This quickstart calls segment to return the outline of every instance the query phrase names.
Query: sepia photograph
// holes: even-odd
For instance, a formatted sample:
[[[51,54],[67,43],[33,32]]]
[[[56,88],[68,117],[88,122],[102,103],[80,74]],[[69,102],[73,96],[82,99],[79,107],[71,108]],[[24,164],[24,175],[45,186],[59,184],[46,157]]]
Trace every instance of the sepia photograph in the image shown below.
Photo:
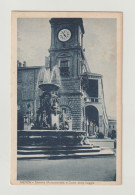
[[[20,185],[53,184],[85,184],[90,185],[95,184],[116,185],[121,184],[121,90],[122,44],[122,12],[23,12],[19,12],[12,12],[11,27],[11,82],[12,86],[11,109],[11,183]]]

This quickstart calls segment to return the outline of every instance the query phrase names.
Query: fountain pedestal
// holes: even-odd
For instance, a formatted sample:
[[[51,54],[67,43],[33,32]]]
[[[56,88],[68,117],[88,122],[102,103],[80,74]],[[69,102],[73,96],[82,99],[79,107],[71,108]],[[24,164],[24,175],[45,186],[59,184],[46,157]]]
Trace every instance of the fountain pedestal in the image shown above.
[[[33,127],[31,128],[34,129],[38,129],[55,130],[59,129],[59,116],[61,112],[60,113],[59,101],[58,92],[59,86],[54,84],[48,83],[47,84],[43,84],[39,85],[39,87],[43,92],[43,93],[40,97],[40,106],[37,112],[37,118]]]

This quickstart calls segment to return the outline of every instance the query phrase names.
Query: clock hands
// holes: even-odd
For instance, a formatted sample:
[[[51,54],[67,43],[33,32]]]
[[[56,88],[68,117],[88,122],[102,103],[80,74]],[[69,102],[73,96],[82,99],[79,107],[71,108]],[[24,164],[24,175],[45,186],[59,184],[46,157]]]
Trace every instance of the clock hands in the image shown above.
[[[65,33],[62,31],[63,35],[66,37],[67,37]]]
[[[71,36],[71,32],[67,29],[63,29],[59,32],[58,37],[60,41],[64,41],[64,42],[70,39]]]

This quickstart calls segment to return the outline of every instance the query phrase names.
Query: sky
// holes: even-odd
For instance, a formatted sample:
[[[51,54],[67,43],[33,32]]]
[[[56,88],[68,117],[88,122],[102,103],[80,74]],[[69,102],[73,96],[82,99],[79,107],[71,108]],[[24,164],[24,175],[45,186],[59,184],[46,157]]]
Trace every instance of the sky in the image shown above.
[[[85,53],[90,69],[92,73],[98,73],[103,75],[103,84],[104,90],[105,102],[107,113],[107,115],[113,117],[111,118],[116,118],[116,59],[116,19],[106,18],[84,18],[83,21],[85,31],[83,47],[85,48]],[[49,21],[49,18],[19,18],[17,25],[17,59],[22,62],[26,60],[27,66],[41,66],[45,65],[45,56],[49,56],[48,48],[50,48],[51,38],[51,29]]]

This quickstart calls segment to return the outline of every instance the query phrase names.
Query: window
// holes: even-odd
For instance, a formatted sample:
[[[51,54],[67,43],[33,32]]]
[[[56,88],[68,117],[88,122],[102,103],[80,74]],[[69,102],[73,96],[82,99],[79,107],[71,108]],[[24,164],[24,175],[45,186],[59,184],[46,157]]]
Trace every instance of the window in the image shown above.
[[[60,75],[66,77],[70,76],[69,75],[69,71],[68,60],[64,60],[60,62]]]
[[[88,79],[88,84],[87,91],[86,91],[90,98],[91,97],[98,97],[98,80],[90,79]]]
[[[66,59],[65,61],[61,61],[61,67],[68,67],[68,61]]]

